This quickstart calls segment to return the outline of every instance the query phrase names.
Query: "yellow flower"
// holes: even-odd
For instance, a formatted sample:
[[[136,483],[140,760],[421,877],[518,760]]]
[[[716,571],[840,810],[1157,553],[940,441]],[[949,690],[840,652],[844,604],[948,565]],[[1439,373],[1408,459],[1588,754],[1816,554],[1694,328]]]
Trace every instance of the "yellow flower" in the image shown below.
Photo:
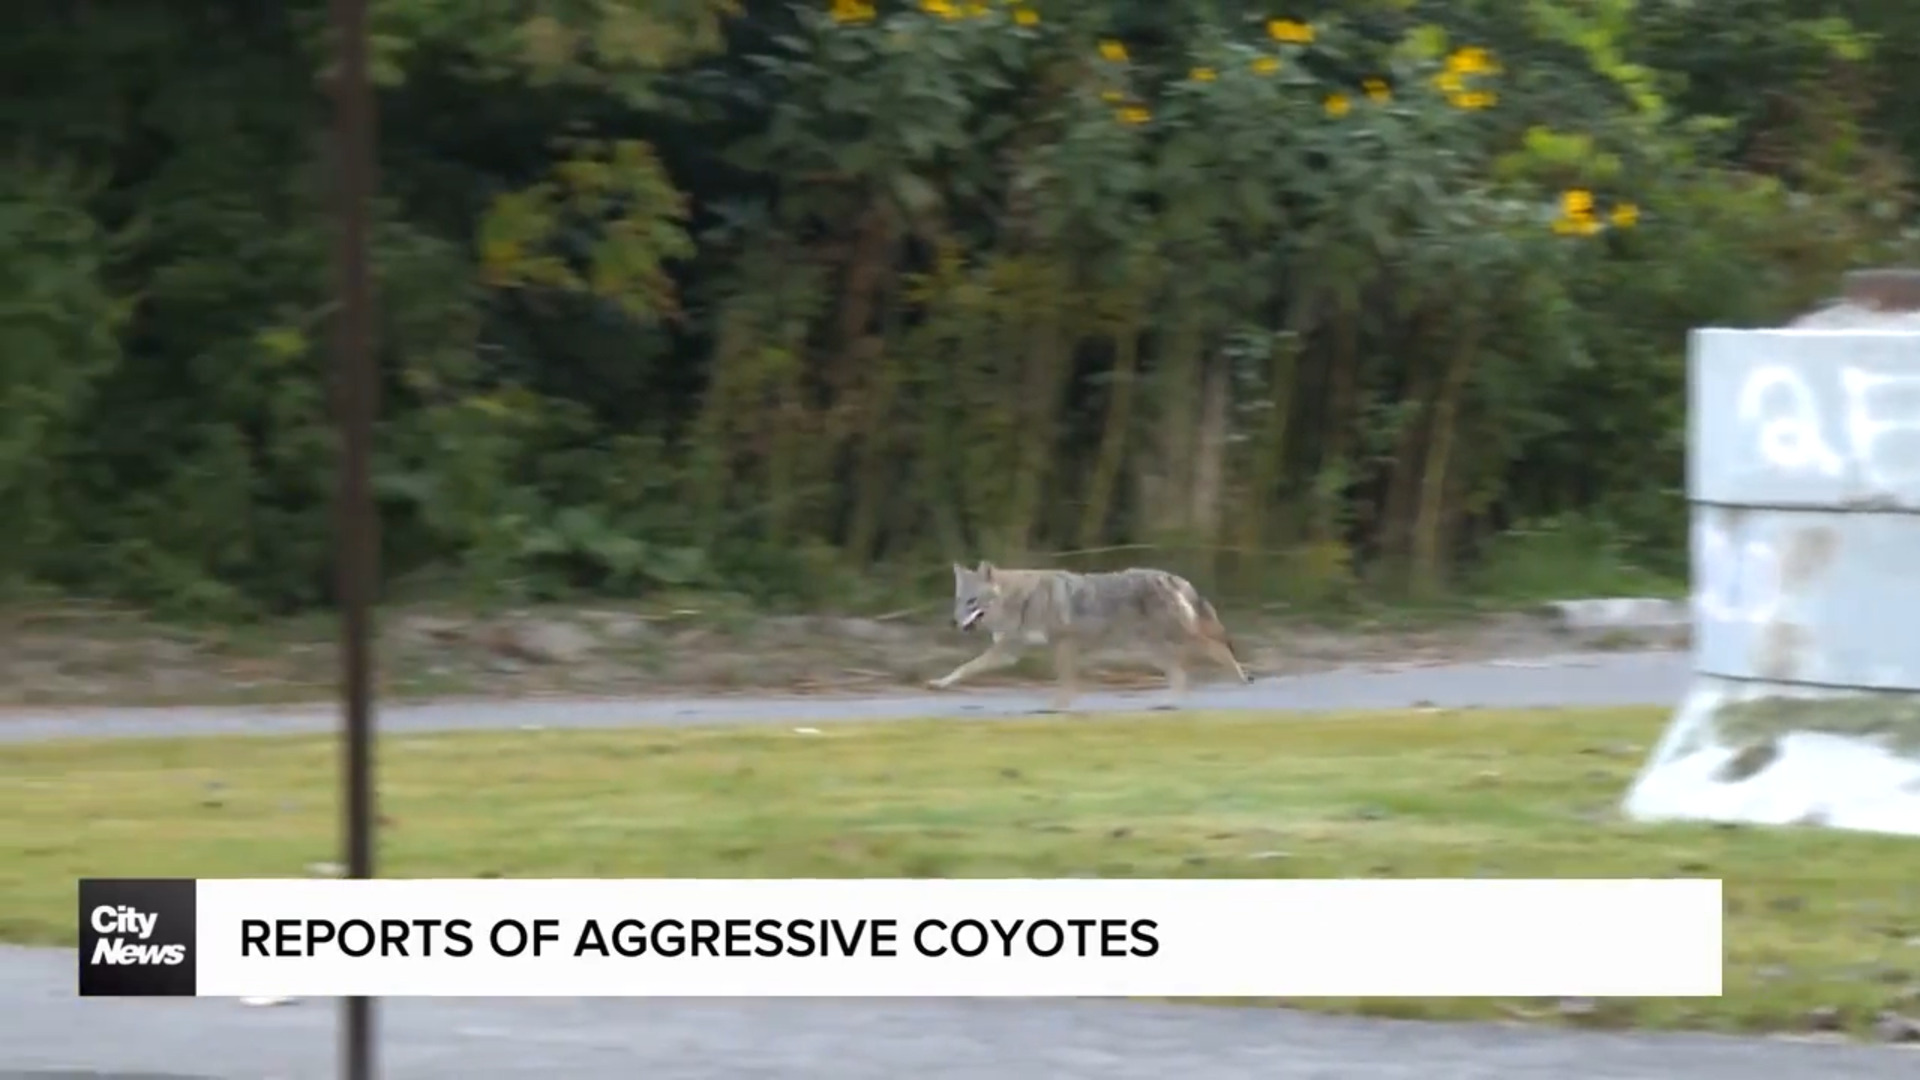
[[[1335,93],[1327,96],[1324,102],[1325,111],[1331,116],[1336,118],[1344,116],[1350,111],[1351,102],[1347,95],[1340,93]]]
[[[1448,99],[1451,104],[1464,110],[1481,110],[1492,106],[1496,100],[1496,95],[1490,91],[1464,91],[1449,94]]]
[[[1041,21],[1037,12],[1027,8],[1019,8],[1014,11],[1013,20],[1017,25],[1025,27],[1035,26]]]
[[[833,0],[829,13],[832,20],[840,24],[858,24],[872,21],[875,16],[875,9],[872,3],[862,0]]]
[[[1312,43],[1314,39],[1314,31],[1310,25],[1293,20],[1275,19],[1267,22],[1267,32],[1272,39],[1279,42],[1304,45]]]
[[[1145,124],[1151,117],[1149,110],[1140,106],[1130,106],[1117,111],[1118,118],[1124,123],[1131,125]]]
[[[1127,51],[1122,43],[1112,40],[1101,41],[1099,48],[1100,54],[1105,60],[1116,63],[1125,62],[1128,58]]]
[[[1217,79],[1217,72],[1212,67],[1196,67],[1190,71],[1189,78],[1197,82],[1211,82]]]
[[[1485,49],[1477,46],[1466,46],[1457,50],[1447,58],[1446,65],[1448,71],[1463,74],[1493,74],[1499,71],[1498,65],[1493,62]]]
[[[1610,215],[1612,223],[1618,228],[1630,228],[1637,224],[1639,213],[1638,207],[1628,201],[1615,206]]]
[[[1593,201],[1591,192],[1583,189],[1570,189],[1563,193],[1561,200],[1562,210],[1565,216],[1576,219],[1590,217],[1592,209]]]
[[[1386,82],[1378,78],[1369,78],[1363,81],[1363,90],[1368,98],[1377,103],[1384,103],[1391,99],[1391,92]]]
[[[1261,56],[1252,61],[1252,69],[1256,74],[1269,75],[1278,71],[1280,67],[1280,62],[1277,58],[1270,56]]]
[[[953,7],[949,0],[921,0],[921,7],[924,12],[935,15],[943,19],[950,20],[958,18],[959,14]]]
[[[1554,218],[1551,228],[1556,234],[1564,236],[1592,236],[1602,229],[1600,223],[1587,216],[1562,216]]]
[[[1435,76],[1434,81],[1436,87],[1444,93],[1450,95],[1454,95],[1464,92],[1464,81],[1460,73],[1451,70],[1447,70]]]
[[[964,14],[968,17],[982,17],[989,13],[989,5],[982,0],[971,0],[964,9]]]
[[[1108,103],[1118,103],[1124,99],[1124,95],[1117,90],[1110,89],[1102,91],[1101,96],[1102,100]]]

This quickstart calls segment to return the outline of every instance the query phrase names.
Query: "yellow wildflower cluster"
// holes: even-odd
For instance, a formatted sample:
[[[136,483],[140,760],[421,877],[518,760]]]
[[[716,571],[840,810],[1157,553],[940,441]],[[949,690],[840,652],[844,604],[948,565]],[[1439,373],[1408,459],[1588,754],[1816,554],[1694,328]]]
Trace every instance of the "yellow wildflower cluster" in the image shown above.
[[[844,25],[855,25],[871,22],[876,14],[874,6],[869,0],[832,0],[829,14],[834,22]]]
[[[1126,104],[1128,96],[1117,89],[1108,88],[1100,92],[1103,102],[1116,106],[1114,114],[1121,123],[1133,126],[1147,123],[1151,118],[1151,110],[1137,103]],[[1099,54],[1104,61],[1116,64],[1129,62],[1129,55],[1123,42],[1111,39],[1101,40],[1098,46]]]
[[[1560,200],[1560,212],[1552,223],[1553,232],[1561,235],[1593,236],[1604,227],[1595,216],[1592,192],[1582,189],[1570,189],[1563,193]],[[1631,228],[1638,222],[1639,210],[1632,202],[1622,202],[1613,207],[1608,216],[1614,228]]]
[[[1346,94],[1337,92],[1327,96],[1324,100],[1323,105],[1326,112],[1329,116],[1337,118],[1347,115],[1351,108],[1351,100]]]
[[[1292,20],[1282,19],[1274,19],[1267,22],[1267,31],[1270,38],[1281,43],[1302,45],[1311,44],[1315,37],[1313,28],[1308,24]]]
[[[1251,67],[1255,73],[1261,75],[1272,75],[1280,69],[1280,62],[1277,57],[1262,55],[1253,60]]]
[[[1498,100],[1492,91],[1471,88],[1467,81],[1476,76],[1492,76],[1500,74],[1501,68],[1482,47],[1466,46],[1455,51],[1447,57],[1443,71],[1435,77],[1435,84],[1455,107],[1470,110],[1478,110],[1490,107]]]
[[[1592,235],[1600,230],[1600,223],[1594,219],[1592,208],[1593,202],[1591,192],[1581,189],[1573,189],[1563,193],[1560,202],[1560,214],[1553,220],[1552,229],[1560,235]]]
[[[1362,87],[1365,94],[1370,100],[1376,103],[1385,103],[1391,99],[1391,91],[1387,83],[1382,79],[1376,77],[1363,80]]]
[[[992,12],[988,0],[919,0],[918,6],[922,12],[947,21],[985,17]],[[870,0],[832,0],[830,13],[835,22],[846,24],[857,24],[871,21],[874,16],[874,8]],[[1011,16],[1016,25],[1033,26],[1039,22],[1038,14],[1030,9],[1019,5],[1017,0]]]
[[[1212,82],[1217,80],[1217,73],[1212,67],[1197,67],[1190,70],[1189,77],[1194,82]]]

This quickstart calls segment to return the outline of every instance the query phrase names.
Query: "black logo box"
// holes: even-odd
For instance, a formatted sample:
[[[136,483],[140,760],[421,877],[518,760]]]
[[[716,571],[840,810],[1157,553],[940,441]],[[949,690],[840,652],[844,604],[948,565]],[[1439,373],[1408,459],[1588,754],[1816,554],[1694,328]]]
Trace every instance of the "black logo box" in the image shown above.
[[[196,932],[197,882],[193,879],[117,879],[83,878],[78,881],[78,992],[81,997],[194,996],[196,992]],[[143,926],[149,930],[148,937],[138,936]]]

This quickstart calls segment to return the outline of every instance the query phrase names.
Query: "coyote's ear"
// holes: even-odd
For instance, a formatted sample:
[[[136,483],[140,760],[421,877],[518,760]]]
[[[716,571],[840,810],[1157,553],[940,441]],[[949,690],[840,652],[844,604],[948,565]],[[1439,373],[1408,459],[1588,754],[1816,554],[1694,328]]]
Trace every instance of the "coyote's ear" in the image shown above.
[[[994,579],[996,569],[993,564],[987,561],[983,560],[979,565],[976,571],[983,579],[990,582]]]
[[[953,563],[952,567],[956,581],[963,580],[969,572],[966,568],[957,563]]]

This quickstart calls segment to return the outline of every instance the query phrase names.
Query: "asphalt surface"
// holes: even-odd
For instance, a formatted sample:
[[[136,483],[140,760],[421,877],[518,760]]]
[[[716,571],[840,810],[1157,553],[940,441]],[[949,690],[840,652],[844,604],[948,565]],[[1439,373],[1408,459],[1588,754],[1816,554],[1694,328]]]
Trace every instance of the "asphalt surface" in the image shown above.
[[[1688,659],[1684,654],[1615,652],[1472,664],[1387,668],[1355,668],[1238,684],[1195,684],[1184,705],[1193,709],[1263,709],[1304,712],[1379,709],[1429,705],[1447,708],[1675,704],[1688,684]],[[378,711],[380,731],[407,732],[459,729],[584,728],[709,725],[726,723],[807,724],[894,720],[917,717],[998,718],[1029,715],[1046,702],[1049,685],[1028,690],[920,692],[878,697],[733,697],[621,700],[484,700],[386,706]],[[0,710],[0,742],[51,738],[305,733],[335,731],[341,722],[337,705],[313,707],[207,708],[85,708]],[[1161,693],[1087,693],[1074,702],[1076,712],[1139,710],[1166,701]]]
[[[1320,1016],[1286,1011],[1097,1001],[400,999],[380,1004],[380,1074],[402,1080],[473,1080],[550,1075],[582,1080],[810,1080],[916,1077],[920,1080],[1163,1080],[1170,1075],[1216,1080],[1535,1080],[1543,1075],[1575,1080],[1892,1080],[1920,1075],[1920,1055],[1906,1049],[1688,1035],[1582,1033],[1495,1024],[1431,1024]],[[254,1008],[224,999],[77,999],[71,950],[0,947],[0,1080],[94,1077],[98,1080],[302,1080],[337,1075],[337,1007],[327,1000]],[[1671,704],[1685,691],[1686,657],[1672,654],[1598,654],[1519,663],[1335,672],[1195,691],[1190,707],[1320,711],[1432,705],[1445,708]],[[853,700],[827,698],[620,702],[478,702],[389,707],[380,713],[382,731],[851,722],[922,716],[1005,717],[1031,712],[1044,698],[1038,693],[927,694]],[[0,742],[71,737],[326,731],[338,724],[332,709],[120,709],[0,713]],[[1153,695],[1097,694],[1080,703],[1089,712],[1137,709],[1158,701]]]
[[[380,1004],[381,1074],[399,1080],[480,1080],[550,1076],[570,1080],[869,1080],[1169,1080],[1542,1080],[1883,1080],[1920,1075],[1920,1054],[1896,1049],[1695,1036],[1611,1035],[1488,1025],[1430,1024],[1317,1016],[1278,1010],[1054,1000],[835,1000],[401,999]],[[0,1046],[10,1069],[35,1070],[67,1068],[240,1080],[308,1080],[336,1075],[337,1005],[319,1000],[257,1009],[218,999],[73,999],[71,957],[62,952],[0,952],[0,992],[5,994],[7,1036]]]

